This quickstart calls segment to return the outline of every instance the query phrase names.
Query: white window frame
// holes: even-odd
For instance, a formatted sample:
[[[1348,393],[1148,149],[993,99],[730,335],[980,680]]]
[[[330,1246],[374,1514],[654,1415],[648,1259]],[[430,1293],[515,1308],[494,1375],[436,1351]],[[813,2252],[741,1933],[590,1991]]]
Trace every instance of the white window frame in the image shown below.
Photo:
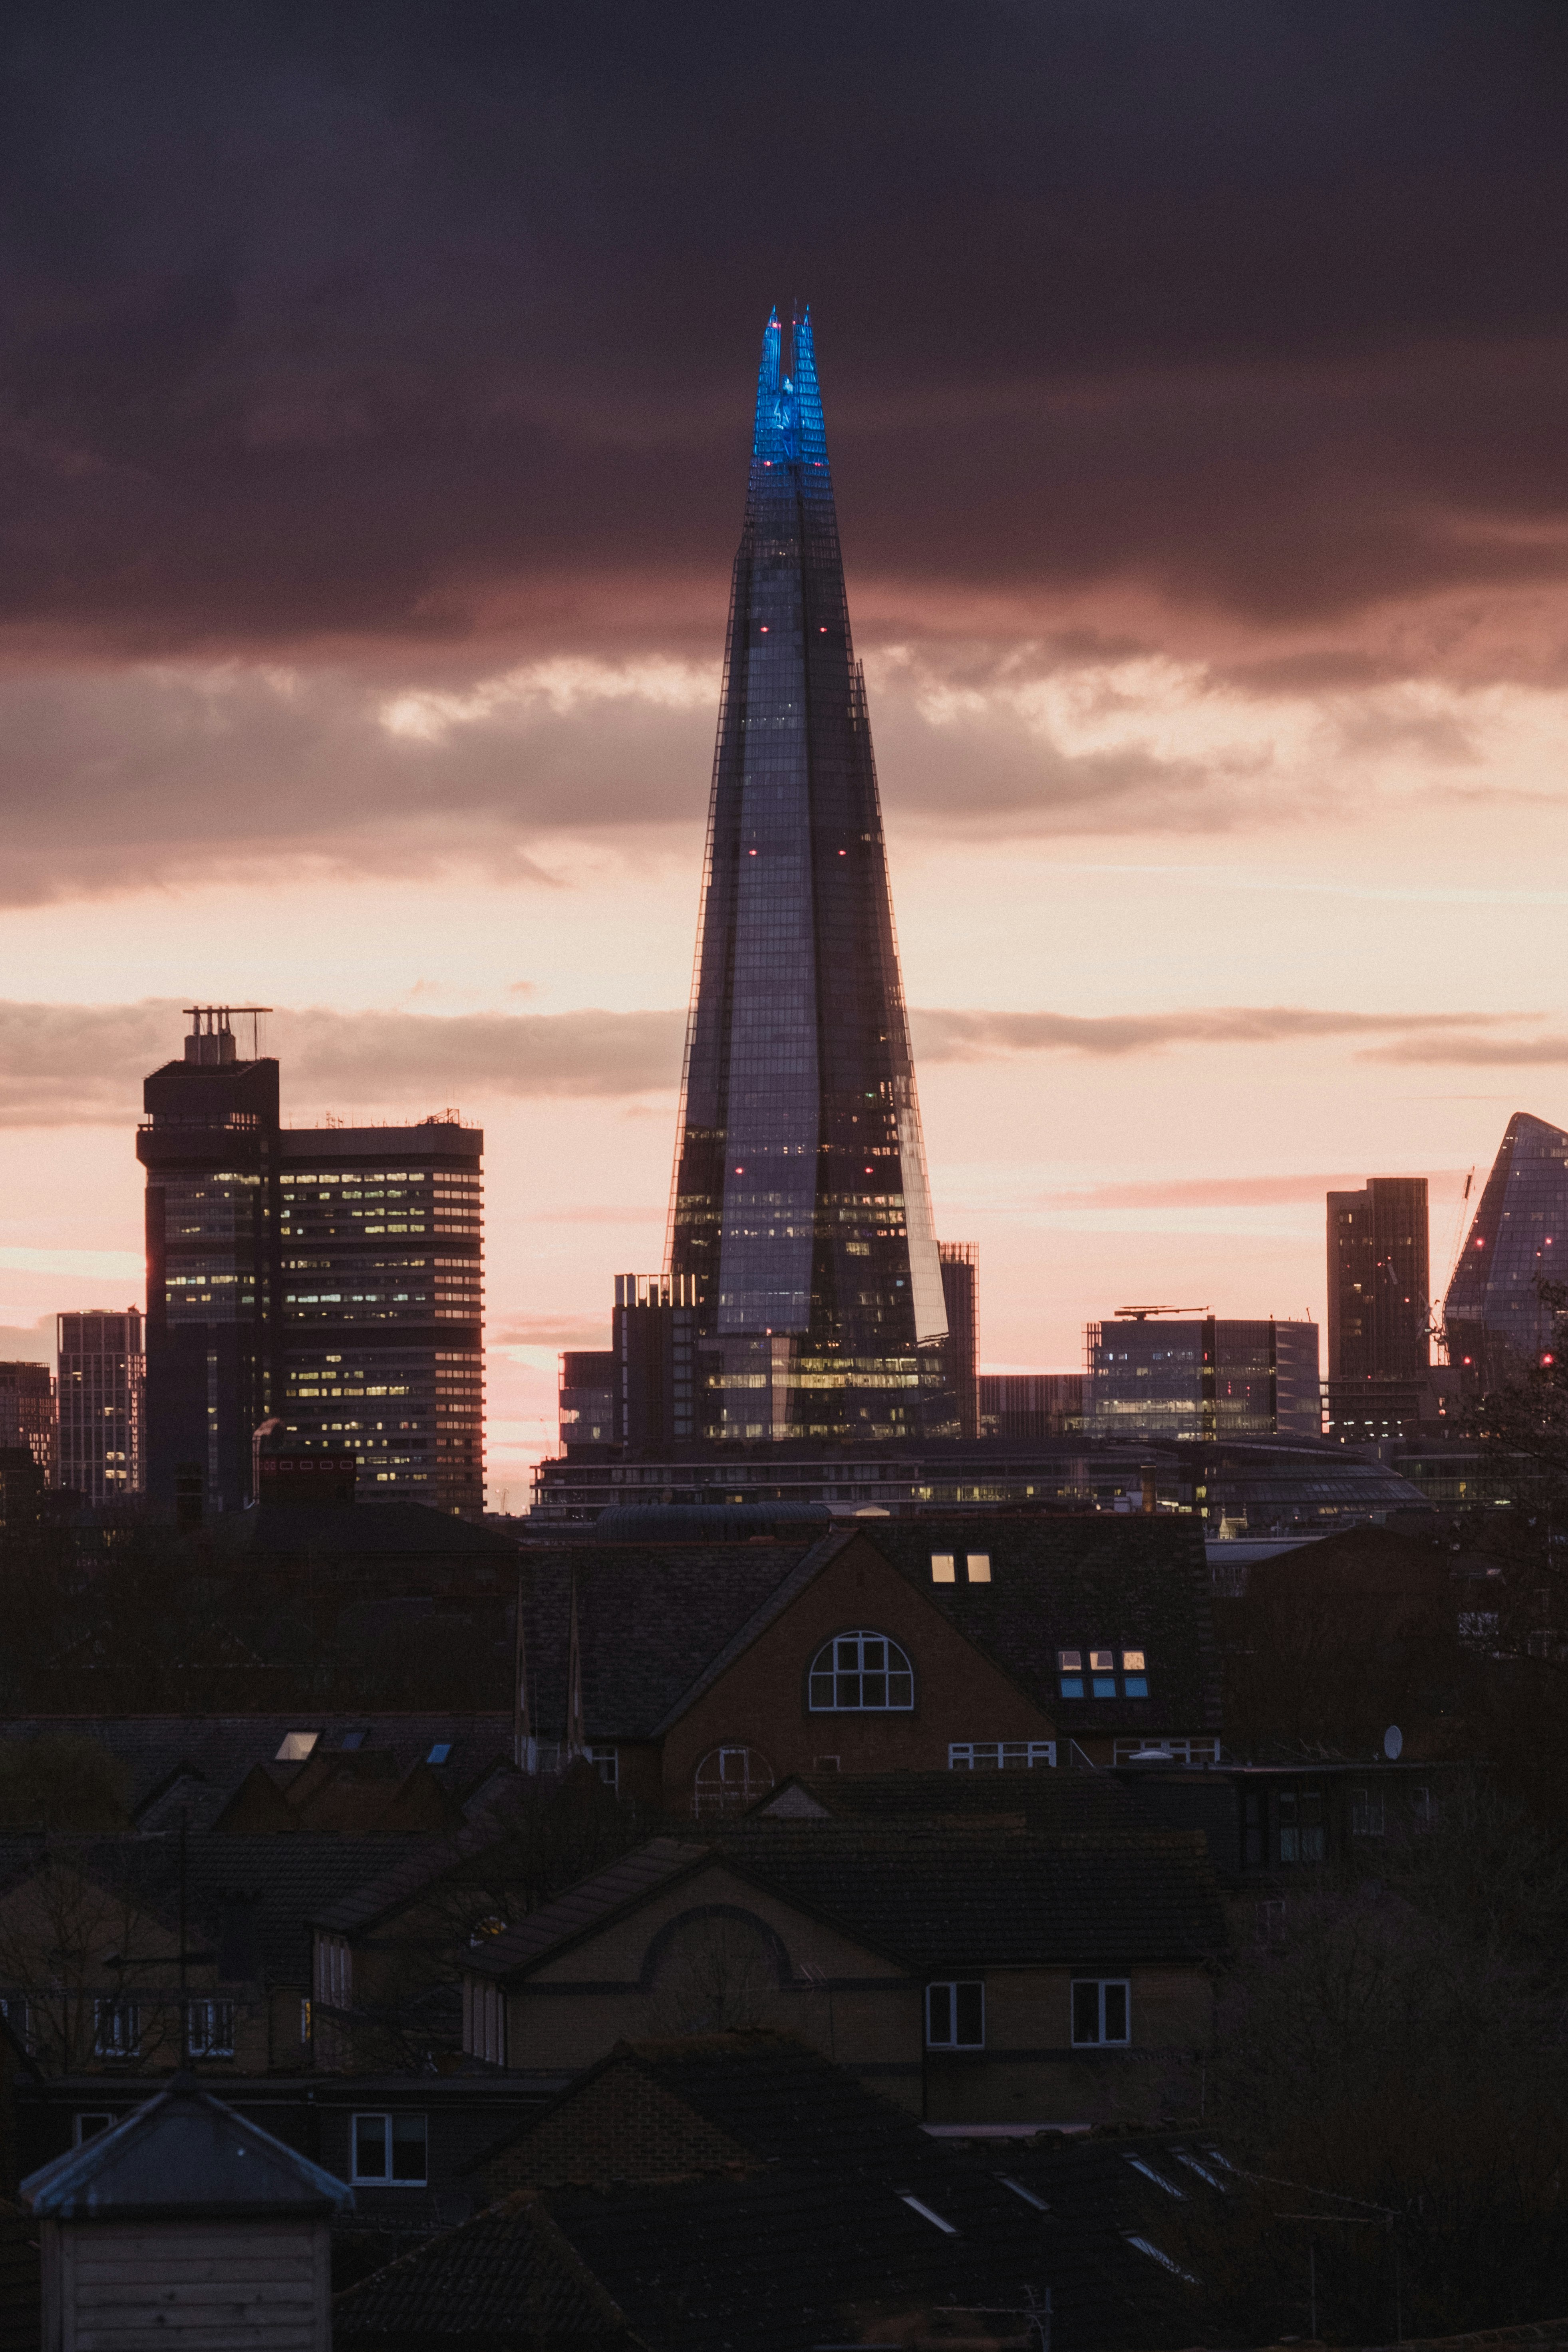
[[[78,2111],[73,2117],[73,2146],[79,2147],[113,2126],[120,2118],[114,2112],[100,2110]],[[91,2124],[95,2128],[84,2133],[83,2126]]]
[[[618,1794],[618,1748],[612,1745],[587,1746],[584,1752],[587,1759],[595,1768],[605,1785],[614,1793]]]
[[[748,1807],[771,1791],[777,1781],[770,1760],[763,1751],[742,1742],[730,1742],[705,1752],[695,1767],[693,1780],[693,1817],[721,1816]],[[738,1781],[727,1773],[726,1765],[735,1759],[742,1759]],[[705,1787],[701,1778],[707,1767],[717,1765],[717,1778]],[[753,1775],[749,1759],[754,1759],[760,1769]]]
[[[345,2010],[353,2004],[353,1954],[346,1937],[318,1931],[315,1950],[315,1998],[323,2008]]]
[[[1219,1762],[1220,1740],[1215,1737],[1164,1737],[1154,1733],[1135,1737],[1115,1738],[1113,1745],[1113,1762],[1119,1764],[1152,1751],[1168,1752],[1173,1761],[1187,1763]]]
[[[1057,1765],[1057,1744],[1056,1740],[994,1741],[950,1742],[948,1755],[948,1769],[1033,1769],[1039,1765],[1053,1768]]]
[[[185,2053],[191,2058],[234,2057],[235,2050],[236,2003],[232,1999],[200,1998],[187,2000],[185,2022]]]
[[[810,1713],[849,1713],[879,1715],[913,1712],[915,1702],[914,1664],[899,1643],[873,1628],[857,1628],[837,1634],[823,1643],[812,1660],[807,1677],[807,1705]],[[908,1682],[909,1698],[868,1705],[863,1698],[841,1705],[837,1694],[840,1683],[852,1679],[862,1691],[867,1677],[880,1678],[888,1685],[896,1679]],[[884,1663],[881,1668],[865,1664],[868,1643],[883,1644]],[[855,1644],[855,1665],[846,1666],[838,1657],[841,1645]],[[832,1697],[818,1697],[820,1685],[831,1686]]]
[[[94,1998],[94,2026],[93,2056],[100,2058],[121,2059],[135,2058],[141,2054],[142,2028],[140,2002],[115,1995]]]
[[[925,1989],[925,2042],[927,2049],[940,2051],[977,2051],[985,2048],[985,1989],[984,1979],[931,1980]],[[980,2004],[980,2032],[978,2039],[958,2040],[958,1997],[961,1990],[978,1993]],[[932,1994],[946,1993],[951,2037],[943,2041],[933,2038],[931,2028]]]
[[[1382,1788],[1359,1787],[1351,1791],[1351,1834],[1355,1837],[1384,1837],[1386,1833],[1384,1791]]]
[[[428,2116],[421,2113],[416,2119],[400,2111],[354,2111],[351,2116],[350,2157],[350,2179],[354,2185],[398,2189],[427,2188],[429,2180]],[[392,2172],[395,2122],[417,2120],[424,2132],[425,2162],[418,2179],[394,2179]],[[382,2143],[386,2170],[379,2173],[360,2170],[360,2124],[377,2122],[384,2127]]]
[[[1072,1978],[1069,1987],[1069,2033],[1072,2047],[1079,2049],[1125,2048],[1132,2045],[1131,1981],[1127,1979],[1087,1979]],[[1084,1986],[1095,1986],[1098,1995],[1097,2008],[1098,2033],[1094,2039],[1079,2039],[1076,2028],[1077,1993]],[[1106,1993],[1111,1988],[1120,1989],[1123,1995],[1125,2032],[1117,2038],[1109,2037],[1105,2032]]]
[[[466,2054],[505,2067],[507,2041],[507,2002],[503,1989],[490,1979],[465,1977],[463,1987],[463,2046]]]

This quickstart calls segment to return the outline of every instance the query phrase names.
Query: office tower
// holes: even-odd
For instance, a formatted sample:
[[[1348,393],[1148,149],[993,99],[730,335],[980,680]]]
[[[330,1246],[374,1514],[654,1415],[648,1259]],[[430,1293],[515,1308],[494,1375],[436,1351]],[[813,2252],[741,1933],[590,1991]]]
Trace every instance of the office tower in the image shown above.
[[[1080,1374],[980,1374],[978,1383],[979,1433],[983,1437],[1029,1443],[1080,1433],[1083,1426],[1084,1376]]]
[[[142,1491],[145,1366],[143,1318],[133,1306],[122,1311],[63,1312],[57,1317],[59,1454],[58,1484],[95,1506],[124,1499]]]
[[[656,1449],[689,1441],[695,1433],[695,1384],[698,1309],[697,1286],[694,1277],[617,1276],[613,1322],[614,1431],[617,1442],[633,1447]]]
[[[702,1435],[725,1439],[888,1440],[952,1423],[942,1361],[946,1323],[895,937],[863,677],[853,651],[809,314],[795,324],[788,364],[776,313],[764,332],[744,528],[735,562],[671,1214],[670,1272],[698,1286]]]
[[[1371,1178],[1363,1191],[1327,1193],[1328,1273],[1328,1372],[1330,1380],[1417,1380],[1430,1364],[1427,1181],[1424,1178]]]
[[[280,1136],[279,1230],[284,1302],[284,1376],[278,1444],[288,1456],[352,1453],[357,1458],[359,1496],[411,1499],[469,1517],[482,1516],[484,1472],[482,1130],[463,1127],[450,1111],[408,1127],[285,1129]]]
[[[616,1442],[615,1405],[617,1382],[617,1360],[614,1349],[563,1351],[560,1360],[559,1395],[559,1430],[561,1445],[569,1449],[590,1445],[610,1445]]]
[[[947,1329],[944,1361],[946,1391],[952,1400],[958,1435],[971,1441],[979,1435],[978,1370],[977,1254],[974,1244],[941,1243],[939,1255]]]
[[[26,1449],[47,1486],[57,1485],[57,1408],[55,1381],[46,1365],[26,1361],[0,1363],[0,1449]]]
[[[1321,1432],[1318,1328],[1313,1323],[1268,1319],[1164,1318],[1155,1310],[1142,1309],[1120,1318],[1086,1327],[1085,1434],[1100,1438],[1318,1437]]]
[[[1464,1370],[1470,1384],[1480,1390],[1517,1377],[1539,1360],[1552,1335],[1553,1313],[1537,1296],[1538,1281],[1568,1281],[1557,1266],[1568,1249],[1568,1133],[1522,1112],[1511,1118],[1478,1206],[1447,1294],[1445,1317],[1450,1364]]]
[[[146,1488],[156,1505],[181,1501],[183,1517],[236,1509],[250,1499],[253,1433],[276,1412],[282,1396],[282,1296],[279,1245],[279,1065],[258,1054],[253,1024],[250,1058],[241,1058],[231,1022],[237,1011],[255,1022],[262,1008],[192,1007],[183,1058],[157,1069],[144,1083],[145,1117],[136,1144],[146,1172]]]

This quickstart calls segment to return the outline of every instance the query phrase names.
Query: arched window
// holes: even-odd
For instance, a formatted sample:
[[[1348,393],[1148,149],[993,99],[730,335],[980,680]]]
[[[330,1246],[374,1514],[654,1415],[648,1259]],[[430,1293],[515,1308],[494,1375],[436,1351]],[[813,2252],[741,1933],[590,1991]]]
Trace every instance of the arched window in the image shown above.
[[[694,1811],[697,1816],[742,1811],[774,1786],[773,1769],[762,1751],[738,1745],[717,1748],[703,1757],[696,1770]]]
[[[890,1639],[870,1630],[840,1634],[823,1646],[812,1663],[809,1679],[809,1706],[812,1711],[910,1710],[914,1705],[912,1667],[907,1654]]]

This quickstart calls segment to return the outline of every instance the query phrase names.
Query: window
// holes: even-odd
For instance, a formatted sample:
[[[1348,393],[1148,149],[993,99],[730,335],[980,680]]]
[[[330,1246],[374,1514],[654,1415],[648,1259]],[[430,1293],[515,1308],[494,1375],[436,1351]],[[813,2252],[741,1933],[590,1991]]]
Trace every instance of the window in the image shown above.
[[[1057,1757],[1055,1741],[951,1742],[949,1748],[949,1769],[1029,1769],[1038,1765],[1055,1767]]]
[[[992,1580],[991,1562],[989,1553],[969,1553],[966,1557],[968,1580],[972,1583],[989,1583]]]
[[[1436,1824],[1436,1810],[1430,1787],[1417,1787],[1412,1792],[1411,1801],[1413,1820],[1417,1830],[1430,1829]]]
[[[234,2055],[235,2002],[225,2000],[198,2000],[188,2004],[186,2024],[186,2052],[190,2057],[230,2057]]]
[[[698,1816],[739,1811],[766,1793],[775,1785],[772,1767],[761,1751],[737,1745],[716,1748],[704,1757],[698,1765],[695,1777],[694,1813]]]
[[[934,1583],[953,1583],[955,1580],[955,1557],[951,1553],[933,1553],[931,1557],[931,1577]]]
[[[83,2111],[76,2114],[73,2120],[73,2144],[79,2147],[95,2137],[110,2127],[118,2119],[111,2113],[104,2111]]]
[[[1046,2200],[1041,2198],[1014,2177],[998,2175],[998,2181],[1017,2197],[1037,2210],[1043,2212],[1050,2210]]]
[[[346,1937],[318,1934],[316,1941],[316,1965],[315,1997],[324,2007],[347,2008],[352,1999],[353,1981],[352,1956]]]
[[[468,1978],[464,1985],[464,2047],[467,2054],[498,2065],[506,2064],[506,1998],[499,1984]]]
[[[1224,2185],[1217,2173],[1187,2150],[1177,2148],[1171,2150],[1177,2161],[1196,2174],[1210,2187],[1223,2194]]]
[[[1184,2198],[1185,2193],[1178,2185],[1144,2158],[1129,2153],[1123,2158],[1132,2168],[1172,2197],[1180,2200]]]
[[[1385,1833],[1384,1812],[1384,1796],[1383,1790],[1363,1788],[1352,1790],[1351,1804],[1351,1834],[1359,1837],[1381,1837]]]
[[[424,2114],[354,2114],[352,2126],[352,2179],[355,2183],[394,2185],[425,2185],[427,2179],[427,2122]]]
[[[344,1731],[341,1742],[342,1750],[349,1752],[356,1752],[363,1748],[368,1736],[367,1728],[361,1727]]]
[[[1076,1650],[1062,1650],[1058,1653],[1061,1697],[1068,1699],[1079,1699],[1084,1696],[1081,1653]]]
[[[431,1765],[444,1765],[449,1760],[452,1751],[452,1742],[437,1742],[431,1747],[425,1760]]]
[[[1126,2045],[1131,2042],[1129,1980],[1074,1979],[1071,1985],[1071,2022],[1073,2044],[1085,2046]]]
[[[132,2000],[99,1998],[94,2000],[94,2034],[93,2055],[102,2058],[129,2058],[140,2054],[141,2031],[139,2004]]]
[[[889,1638],[871,1631],[858,1631],[838,1636],[823,1646],[812,1663],[809,1679],[809,1706],[812,1711],[908,1711],[913,1708],[913,1675],[910,1662],[901,1648]]]
[[[1089,1654],[1092,1696],[1097,1698],[1114,1698],[1116,1695],[1114,1665],[1114,1653],[1108,1650],[1092,1650]]]
[[[978,1981],[933,1982],[927,1987],[927,2045],[933,2049],[980,2049],[984,2045],[984,1984]]]
[[[613,1791],[618,1790],[618,1750],[615,1746],[589,1746],[585,1751],[588,1761],[593,1765],[602,1781]]]
[[[912,2194],[900,2192],[901,2201],[945,2234],[958,2234],[956,2226]]]
[[[1279,1862],[1283,1865],[1322,1862],[1325,1854],[1325,1832],[1323,1825],[1321,1791],[1314,1790],[1282,1789],[1279,1801]]]
[[[25,1997],[10,1996],[0,1999],[0,2017],[4,2017],[15,2037],[30,2055],[36,2050],[36,2028],[31,2005]]]
[[[1140,2235],[1129,2233],[1125,2242],[1169,2273],[1189,2284],[1198,2284],[1196,2277],[1184,2269],[1169,2255],[1150,2241]]]
[[[302,2044],[307,2044],[310,2042],[312,2027],[312,2008],[310,2000],[306,1996],[300,2000],[300,2039]]]
[[[840,1759],[837,1754],[815,1757],[813,1769],[815,1773],[838,1772],[840,1769]]]
[[[1117,1739],[1114,1744],[1114,1762],[1119,1765],[1127,1761],[1144,1759],[1156,1754],[1163,1760],[1188,1763],[1219,1761],[1219,1741],[1211,1738],[1169,1738],[1162,1736],[1157,1739],[1147,1737]]]
[[[1148,1695],[1145,1653],[1142,1650],[1123,1650],[1122,1654],[1123,1693],[1127,1698],[1146,1698]]]
[[[309,1730],[291,1730],[285,1735],[276,1755],[275,1761],[302,1761],[310,1757],[320,1738],[319,1732]]]

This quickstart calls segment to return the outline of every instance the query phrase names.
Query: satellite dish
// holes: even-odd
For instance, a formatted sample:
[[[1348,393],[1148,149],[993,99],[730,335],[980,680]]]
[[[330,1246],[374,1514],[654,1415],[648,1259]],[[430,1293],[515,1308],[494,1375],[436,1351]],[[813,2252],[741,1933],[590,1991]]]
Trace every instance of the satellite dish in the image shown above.
[[[1397,1760],[1402,1753],[1404,1737],[1398,1726],[1390,1726],[1385,1731],[1383,1743],[1384,1755],[1391,1761]]]

